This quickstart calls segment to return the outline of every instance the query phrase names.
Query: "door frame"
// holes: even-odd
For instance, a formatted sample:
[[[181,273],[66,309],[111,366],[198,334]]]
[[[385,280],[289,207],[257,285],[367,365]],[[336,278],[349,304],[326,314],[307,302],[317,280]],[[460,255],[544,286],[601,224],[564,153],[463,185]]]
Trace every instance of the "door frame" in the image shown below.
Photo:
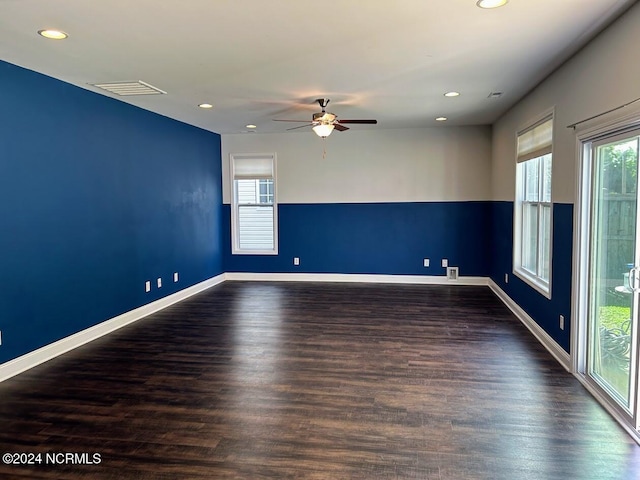
[[[591,256],[590,246],[593,173],[593,164],[594,160],[591,156],[591,144],[600,140],[640,129],[640,108],[634,111],[599,123],[590,127],[576,130],[576,192],[574,222],[574,234],[573,281],[574,290],[572,324],[570,344],[572,372],[613,417],[619,422],[636,441],[640,444],[640,403],[637,396],[640,382],[636,382],[636,389],[631,402],[632,415],[614,401],[595,381],[591,381],[587,376],[588,322],[589,303],[588,280]],[[636,375],[640,374],[636,363]],[[637,209],[640,213],[640,201]]]

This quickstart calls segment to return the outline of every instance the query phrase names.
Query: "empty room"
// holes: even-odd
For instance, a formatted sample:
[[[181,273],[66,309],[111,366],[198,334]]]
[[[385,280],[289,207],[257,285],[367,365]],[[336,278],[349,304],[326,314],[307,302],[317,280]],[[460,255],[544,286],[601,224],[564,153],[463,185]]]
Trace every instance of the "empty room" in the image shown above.
[[[640,259],[638,165],[640,161],[640,5],[632,0],[425,0],[349,2],[328,6],[292,0],[85,2],[78,0],[0,1],[0,225],[0,477],[10,479],[245,479],[610,480],[640,478]]]

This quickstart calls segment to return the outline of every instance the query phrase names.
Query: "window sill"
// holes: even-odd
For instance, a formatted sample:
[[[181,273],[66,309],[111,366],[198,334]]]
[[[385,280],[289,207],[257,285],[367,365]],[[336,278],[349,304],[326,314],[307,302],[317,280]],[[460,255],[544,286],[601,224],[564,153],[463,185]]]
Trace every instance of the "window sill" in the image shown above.
[[[278,251],[276,250],[233,250],[231,255],[278,255]]]
[[[538,278],[532,275],[525,270],[516,268],[513,272],[514,276],[515,275],[527,284],[545,297],[551,300],[551,293],[550,282],[545,282]]]

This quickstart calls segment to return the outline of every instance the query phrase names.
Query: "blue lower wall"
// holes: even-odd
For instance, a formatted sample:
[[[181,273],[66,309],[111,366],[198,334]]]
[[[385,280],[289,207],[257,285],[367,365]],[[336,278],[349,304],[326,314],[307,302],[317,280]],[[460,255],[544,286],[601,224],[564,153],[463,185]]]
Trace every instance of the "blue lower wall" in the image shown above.
[[[0,363],[16,357],[223,272],[220,228],[222,221],[220,136],[0,61],[0,207],[0,328],[3,342],[0,348]],[[153,280],[152,292],[144,293],[144,281]],[[181,281],[172,284],[171,275],[179,271]],[[156,289],[155,278],[162,277],[164,286]]]
[[[312,204],[280,204],[278,209],[279,223],[279,252],[278,256],[260,255],[231,255],[230,206],[224,205],[224,227],[226,231],[224,250],[224,268],[230,272],[270,272],[438,275],[445,275],[445,269],[441,267],[440,260],[447,257],[450,266],[458,266],[461,276],[488,276],[490,262],[487,254],[490,234],[491,202],[429,202],[423,203]],[[301,257],[301,266],[293,266],[293,256]],[[423,267],[423,258],[431,258],[430,268]]]
[[[513,269],[513,202],[493,202],[491,208],[492,212],[491,233],[491,278],[497,284],[545,330],[565,351],[569,352],[571,318],[572,286],[573,204],[553,203],[553,225],[551,299],[548,299],[512,273]],[[559,329],[559,315],[565,315],[565,330]],[[504,274],[509,273],[509,283],[505,283]]]

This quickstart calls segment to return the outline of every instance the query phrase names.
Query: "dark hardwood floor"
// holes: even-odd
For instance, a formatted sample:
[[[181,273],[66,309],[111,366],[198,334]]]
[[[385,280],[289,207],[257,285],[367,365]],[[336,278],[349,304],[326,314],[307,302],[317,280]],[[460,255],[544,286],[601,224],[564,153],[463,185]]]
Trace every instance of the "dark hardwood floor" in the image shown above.
[[[0,452],[41,453],[41,465],[0,465],[0,479],[423,479],[451,480],[640,479],[640,449],[570,374],[566,373],[487,287],[227,282],[0,384]],[[84,458],[66,460],[60,453],[90,454]]]

